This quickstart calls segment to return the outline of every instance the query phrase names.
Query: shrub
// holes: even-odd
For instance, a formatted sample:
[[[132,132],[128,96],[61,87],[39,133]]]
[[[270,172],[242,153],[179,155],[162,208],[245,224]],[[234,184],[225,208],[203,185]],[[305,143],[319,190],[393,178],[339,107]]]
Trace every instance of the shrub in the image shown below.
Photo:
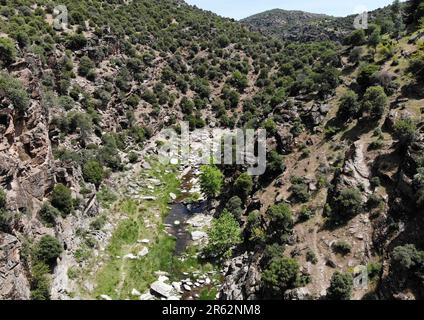
[[[348,43],[353,46],[360,46],[364,44],[365,44],[366,39],[364,30],[362,29],[358,29],[360,30],[356,30],[349,36],[348,41]]]
[[[409,63],[408,71],[412,73],[415,77],[418,82],[423,82],[424,80],[424,54],[421,54],[411,59]]]
[[[332,248],[335,252],[340,254],[344,256],[350,253],[352,248],[352,246],[348,243],[342,240],[339,240],[332,245]]]
[[[100,185],[104,177],[104,171],[103,167],[99,162],[95,160],[92,160],[85,163],[82,169],[84,180],[87,182],[92,183],[98,186]]]
[[[21,82],[13,77],[3,73],[0,73],[0,90],[18,112],[24,112],[28,108],[30,100],[28,95],[23,86]]]
[[[41,262],[37,262],[31,269],[31,300],[50,300],[50,282],[48,276],[49,271],[49,266]]]
[[[286,168],[284,163],[283,156],[278,153],[277,151],[273,150],[268,154],[268,159],[267,170],[270,174],[275,175],[281,174],[285,169]]]
[[[286,241],[287,237],[291,232],[294,223],[293,218],[292,212],[290,206],[284,203],[283,204],[273,205],[267,210],[267,215],[269,218],[270,223],[269,226],[269,234],[273,237],[277,237],[279,241],[284,243]]]
[[[136,163],[138,161],[139,157],[137,153],[132,151],[128,154],[128,159],[130,163]]]
[[[406,145],[413,141],[415,137],[416,133],[416,126],[413,120],[409,118],[405,118],[407,119],[401,119],[396,122],[394,126],[394,131],[395,135],[399,140],[401,144]]]
[[[55,224],[55,220],[58,215],[60,215],[60,211],[57,209],[53,207],[48,203],[44,203],[38,214],[41,220],[46,226],[51,227]]]
[[[374,82],[374,74],[378,72],[380,68],[376,65],[372,64],[367,64],[363,66],[359,69],[359,73],[357,78],[357,82],[363,92],[370,86],[375,83]]]
[[[419,262],[419,252],[413,244],[407,244],[407,245],[395,247],[392,254],[392,264],[401,269],[408,270],[415,267]]]
[[[245,199],[247,198],[252,191],[253,187],[253,183],[252,176],[246,173],[242,173],[236,180],[234,184],[234,188],[235,192],[240,198]]]
[[[56,208],[62,212],[62,214],[67,215],[71,213],[73,209],[73,201],[71,193],[71,190],[62,184],[57,184],[54,188],[52,195],[51,204]]]
[[[298,277],[299,269],[299,265],[296,260],[290,258],[284,257],[277,257],[273,258],[268,266],[263,273],[263,279],[264,285],[266,289],[271,290],[272,295],[280,295],[284,293],[287,289],[293,288],[296,284]]]
[[[224,177],[222,173],[216,166],[210,165],[205,165],[201,167],[200,183],[202,192],[209,197],[215,197],[219,195],[221,191]]]
[[[331,279],[330,286],[327,291],[327,298],[333,300],[348,300],[351,298],[353,286],[353,278],[351,274],[345,273],[335,272]]]
[[[341,191],[339,196],[335,200],[335,209],[341,216],[348,217],[356,215],[363,211],[363,201],[361,192],[355,188],[349,188]]]
[[[230,213],[232,213],[235,218],[240,221],[241,216],[243,211],[242,206],[243,205],[242,200],[237,196],[235,196],[231,198],[227,201],[226,208]]]
[[[88,76],[90,72],[95,66],[94,62],[88,57],[87,56],[83,56],[80,61],[79,67],[78,70],[79,75],[86,77]]]
[[[319,261],[318,260],[315,253],[310,249],[306,252],[306,261],[313,263],[311,264],[315,264]]]
[[[211,229],[208,231],[209,241],[205,251],[209,256],[227,257],[231,256],[231,248],[238,244],[242,242],[241,235],[241,230],[237,221],[227,210],[224,210],[218,219],[213,220]]]
[[[367,112],[372,119],[380,119],[383,114],[388,103],[388,99],[386,94],[381,86],[372,86],[367,89],[363,101],[363,111]]]
[[[55,263],[57,258],[59,257],[63,250],[58,240],[51,236],[45,234],[36,245],[34,252],[34,258],[38,261],[43,262],[50,266],[51,266]]]
[[[290,189],[292,192],[292,198],[297,202],[299,202],[304,203],[309,201],[310,197],[309,190],[308,192],[308,187],[305,183],[301,182],[303,183],[296,183],[292,185]]]
[[[15,60],[16,56],[16,52],[15,45],[13,41],[7,38],[2,37],[1,39],[0,37],[0,66],[2,65],[6,66],[10,64]]]
[[[1,188],[0,190],[0,210],[5,208],[6,204],[6,194]]]
[[[359,111],[358,95],[353,91],[352,90],[348,90],[341,98],[339,104],[338,116],[341,118],[346,120],[354,118],[358,113]]]

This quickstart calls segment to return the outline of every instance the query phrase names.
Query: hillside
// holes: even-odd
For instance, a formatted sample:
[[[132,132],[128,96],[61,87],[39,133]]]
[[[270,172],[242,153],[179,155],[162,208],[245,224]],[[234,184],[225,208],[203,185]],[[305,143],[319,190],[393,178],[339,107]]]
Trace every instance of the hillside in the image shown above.
[[[263,12],[241,20],[242,23],[249,26],[253,29],[267,34],[276,36],[284,40],[291,41],[322,41],[326,40],[339,41],[345,37],[353,28],[353,17],[343,18],[339,18],[330,16],[299,11],[290,11],[279,9],[275,9],[269,11]]]
[[[384,9],[368,30],[343,31],[343,42],[330,36],[321,38],[336,23],[334,18],[294,12],[275,20],[288,22],[297,31],[302,27],[295,19],[310,25],[308,41],[284,40],[251,30],[244,25],[174,0],[92,1],[61,0],[69,10],[69,25],[61,30],[53,29],[53,1],[5,1],[0,7],[0,299],[194,300],[199,299],[334,299],[421,299],[424,295],[422,281],[424,267],[422,233],[424,145],[423,108],[424,31],[420,22],[424,14],[416,2],[407,7]],[[215,151],[222,150],[221,141],[232,137],[234,128],[266,130],[267,167],[263,175],[249,176],[247,164],[212,164],[209,149],[205,166],[201,160],[209,143],[218,141]],[[167,145],[165,128],[184,133],[183,121],[188,122],[191,135],[190,145],[172,153],[170,163],[161,163],[161,152]],[[366,286],[353,281],[362,275]]]
[[[321,14],[317,14],[300,11],[292,11],[279,9],[275,9],[251,16],[241,20],[241,23],[255,30],[271,36],[275,36],[283,40],[290,41],[324,41],[329,40],[338,42],[342,42],[354,29],[354,20],[356,15],[351,15],[344,17],[335,17]],[[370,23],[378,23],[386,27],[390,27],[393,23],[390,14],[390,6],[374,10],[368,13]],[[399,5],[404,6],[404,4]]]

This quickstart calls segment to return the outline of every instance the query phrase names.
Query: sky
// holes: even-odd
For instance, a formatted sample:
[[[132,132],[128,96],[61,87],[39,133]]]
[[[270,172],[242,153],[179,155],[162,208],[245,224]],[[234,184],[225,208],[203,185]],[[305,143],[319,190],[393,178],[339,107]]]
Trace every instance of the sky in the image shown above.
[[[257,13],[276,8],[288,10],[300,10],[315,13],[321,13],[336,16],[346,16],[351,14],[355,14],[366,11],[370,11],[391,4],[394,0],[185,0],[188,4],[195,5],[200,8],[214,12],[222,16],[233,18],[237,20],[244,18]]]

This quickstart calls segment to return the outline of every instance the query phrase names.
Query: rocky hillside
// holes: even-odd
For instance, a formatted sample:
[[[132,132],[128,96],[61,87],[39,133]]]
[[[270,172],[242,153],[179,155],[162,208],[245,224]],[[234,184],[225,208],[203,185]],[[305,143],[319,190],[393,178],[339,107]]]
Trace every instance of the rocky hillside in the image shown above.
[[[317,14],[300,11],[293,11],[278,9],[274,9],[242,19],[241,22],[255,30],[259,31],[265,34],[275,36],[283,40],[292,41],[322,41],[329,40],[339,42],[343,42],[346,37],[354,30],[354,20],[356,16],[353,14],[346,17],[335,17],[321,14]],[[390,6],[369,12],[369,22],[378,22],[389,27],[393,22],[390,16]]]
[[[260,31],[267,34],[276,36],[284,40],[291,41],[321,41],[325,40],[340,41],[353,29],[353,18],[338,18],[321,14],[316,14],[300,11],[291,11],[279,9],[272,10],[257,14],[241,20],[242,23],[252,27],[252,29]]]
[[[250,30],[244,25],[172,0],[94,1],[62,0],[69,12],[69,25],[60,30],[53,29],[55,0],[21,1],[19,6],[12,0],[0,4],[0,297],[4,299],[261,299],[268,298],[305,299],[422,298],[423,246],[420,236],[424,186],[422,179],[423,31],[418,23],[423,15],[414,1],[408,10],[393,9],[391,28],[379,20],[366,31],[354,31],[343,46],[336,41],[284,42]],[[267,129],[267,170],[263,176],[249,177],[246,165],[201,165],[200,155],[206,142],[229,135],[233,128]],[[158,150],[165,143],[161,128],[182,130],[181,121],[188,121],[190,130],[215,128],[220,131],[194,131],[190,154],[176,154],[167,166],[158,161]],[[366,269],[368,286],[358,286],[352,279]],[[179,162],[188,155],[188,164]]]

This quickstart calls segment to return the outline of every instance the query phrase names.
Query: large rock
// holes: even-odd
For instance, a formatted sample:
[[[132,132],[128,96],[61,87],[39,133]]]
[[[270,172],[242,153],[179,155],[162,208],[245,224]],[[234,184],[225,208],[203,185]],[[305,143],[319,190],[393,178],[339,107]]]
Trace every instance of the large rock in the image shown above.
[[[153,283],[152,283],[150,287],[151,290],[155,293],[166,298],[168,298],[174,295],[174,290],[172,286],[165,283],[161,281],[157,281]]]

